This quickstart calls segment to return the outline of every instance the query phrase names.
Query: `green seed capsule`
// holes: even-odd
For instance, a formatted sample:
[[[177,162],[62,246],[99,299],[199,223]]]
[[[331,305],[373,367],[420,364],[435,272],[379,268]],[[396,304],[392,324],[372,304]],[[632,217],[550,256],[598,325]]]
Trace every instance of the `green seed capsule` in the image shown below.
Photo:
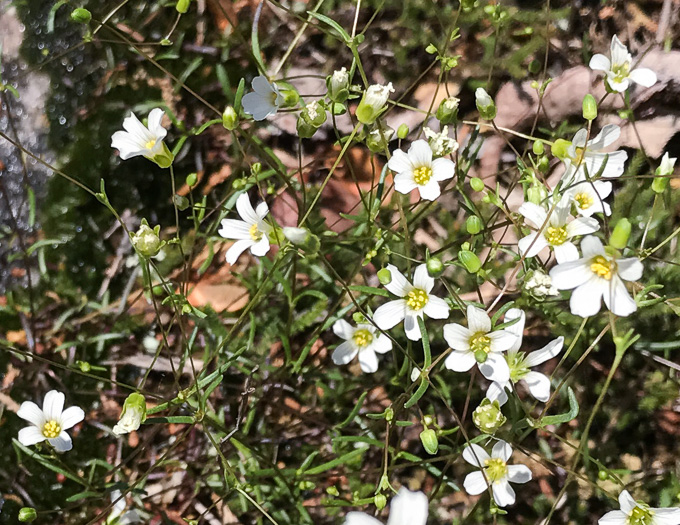
[[[480,192],[484,190],[485,186],[483,180],[477,177],[473,177],[470,181],[470,185],[472,189],[476,192]]]
[[[631,232],[631,224],[629,220],[625,218],[621,218],[617,223],[613,231],[611,236],[609,245],[614,248],[620,250],[624,249],[627,245]]]
[[[178,13],[183,14],[187,12],[189,8],[191,1],[192,0],[178,0],[176,4],[176,9]]]
[[[192,187],[196,185],[197,181],[197,174],[195,173],[191,173],[186,177],[185,181],[187,185],[187,186]]]
[[[474,215],[467,218],[466,223],[466,229],[469,234],[474,235],[478,233],[482,230],[483,226],[481,219],[478,216]]]
[[[402,124],[398,127],[397,132],[397,136],[398,138],[403,140],[404,139],[408,136],[410,130],[409,129],[408,125],[404,124]]]
[[[19,510],[18,516],[19,522],[30,522],[34,521],[37,517],[37,513],[35,509],[30,507],[24,507]]]
[[[532,146],[533,153],[536,155],[541,155],[545,152],[544,143],[541,141],[535,141]]]
[[[439,277],[443,273],[444,269],[444,265],[440,259],[436,258],[431,258],[427,260],[426,266],[429,276],[434,278]]]
[[[384,269],[379,270],[377,274],[379,280],[381,284],[386,285],[390,284],[392,280],[392,276],[390,270],[386,268],[382,268]]]
[[[582,107],[583,115],[584,119],[590,121],[594,120],[597,116],[598,109],[597,108],[597,103],[595,99],[591,94],[587,94],[584,98],[582,103]]]
[[[427,428],[420,433],[420,439],[423,446],[427,453],[431,455],[435,455],[438,450],[438,441],[436,433],[433,429]]]
[[[458,254],[458,258],[468,272],[474,274],[478,272],[481,268],[482,264],[480,260],[477,255],[472,252],[468,250],[461,250]]]
[[[88,24],[91,20],[92,16],[90,11],[84,8],[75,8],[71,14],[71,18],[74,22],[79,23]]]

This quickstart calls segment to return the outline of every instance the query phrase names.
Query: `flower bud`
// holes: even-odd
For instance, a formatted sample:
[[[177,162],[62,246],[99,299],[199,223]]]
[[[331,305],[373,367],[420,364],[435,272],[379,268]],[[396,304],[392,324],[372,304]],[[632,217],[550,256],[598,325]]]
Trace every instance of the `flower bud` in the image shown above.
[[[484,88],[478,88],[475,93],[476,103],[477,108],[480,114],[480,117],[486,120],[492,120],[495,118],[497,111],[495,104],[493,100],[489,95]]]
[[[192,0],[177,0],[176,7],[177,12],[181,14],[183,14],[187,12],[189,8],[191,1]]]
[[[602,481],[606,481],[609,477],[609,475],[607,471],[603,470],[599,470],[598,473],[598,478]]]
[[[283,97],[282,107],[289,108],[297,106],[300,98],[298,91],[291,87],[288,89],[284,89],[279,92]]]
[[[402,124],[398,127],[397,132],[397,136],[398,138],[403,140],[407,137],[410,131],[408,125],[404,124]]]
[[[482,432],[488,434],[494,434],[507,420],[505,416],[502,413],[498,399],[492,402],[487,398],[485,398],[472,414],[473,424]]]
[[[318,128],[312,125],[308,122],[300,115],[297,120],[296,127],[297,133],[300,138],[311,138],[316,132]]]
[[[557,139],[551,147],[551,151],[552,155],[562,160],[563,160],[569,156],[569,149],[571,145],[571,142],[564,139]]]
[[[311,125],[317,128],[325,123],[327,119],[326,110],[322,102],[318,101],[313,101],[305,106],[301,113],[302,118],[306,121]]]
[[[631,232],[631,224],[629,220],[625,218],[621,218],[617,223],[611,235],[609,245],[614,248],[620,250],[624,249],[627,245]]]
[[[674,172],[674,166],[677,159],[675,158],[670,158],[668,152],[666,152],[663,157],[660,165],[655,172],[656,176],[652,183],[652,188],[655,193],[663,193],[668,185],[669,178]]]
[[[535,155],[541,155],[545,152],[544,144],[542,141],[538,140],[534,141],[532,146],[532,150]]]
[[[425,428],[420,434],[420,439],[423,446],[427,453],[431,455],[435,455],[438,450],[438,441],[436,433],[433,429]]]
[[[441,102],[436,112],[436,118],[440,121],[442,125],[454,124],[457,120],[458,115],[459,99],[455,97],[448,97]]]
[[[377,509],[381,510],[385,508],[387,502],[387,498],[384,494],[380,493],[381,494],[376,494],[374,497],[374,503]]]
[[[377,84],[369,86],[364,93],[356,111],[356,116],[359,121],[364,124],[372,124],[384,109],[390,94],[395,92],[391,82],[385,86]]]
[[[587,94],[584,98],[582,104],[583,119],[591,121],[597,118],[598,109],[596,101],[592,94]]]
[[[467,250],[462,250],[458,252],[458,258],[461,263],[469,273],[474,274],[478,272],[481,268],[482,264],[480,260],[476,254],[471,251]]]
[[[91,21],[92,16],[90,11],[84,8],[75,8],[71,13],[71,18],[73,22],[79,23],[86,24]]]
[[[480,192],[484,190],[485,189],[485,185],[482,179],[478,177],[474,177],[470,179],[470,185],[474,192]]]
[[[383,268],[377,272],[377,274],[379,281],[382,285],[387,285],[391,283],[392,279],[391,271],[387,268]]]
[[[394,134],[394,129],[385,126],[382,130],[377,127],[368,133],[365,140],[366,145],[372,153],[384,153],[386,146],[392,138]]]
[[[475,215],[471,215],[473,216],[468,217],[466,221],[466,229],[469,234],[474,235],[480,232],[483,228],[483,224],[480,218]]]
[[[385,418],[385,420],[389,423],[393,422],[394,416],[394,411],[391,407],[387,407],[384,412]]]
[[[350,84],[349,75],[345,67],[340,70],[334,71],[334,73],[326,79],[326,83],[328,91],[328,97],[334,102],[342,103],[349,97],[349,86]]]
[[[37,517],[37,513],[35,509],[31,507],[24,507],[19,510],[18,517],[19,522],[30,522],[34,521]]]
[[[444,269],[444,265],[440,259],[432,257],[434,258],[428,258],[426,264],[427,271],[429,276],[434,278],[438,277],[443,273]]]
[[[158,225],[152,229],[150,228],[146,219],[143,219],[139,229],[134,233],[130,234],[131,243],[139,254],[144,257],[148,258],[156,256],[160,250],[163,244],[159,237],[160,227]]]
[[[186,177],[185,182],[187,186],[192,187],[196,185],[198,180],[197,173],[191,173]]]
[[[284,227],[282,231],[285,238],[295,245],[303,249],[310,254],[317,253],[320,247],[320,242],[317,236],[314,235],[305,228],[291,227]]]
[[[541,182],[535,179],[527,190],[527,200],[534,204],[540,205],[547,199],[548,195],[547,189],[545,187]]]
[[[126,399],[118,422],[113,428],[114,434],[121,435],[129,433],[138,429],[141,424],[146,420],[146,401],[144,395],[137,393],[132,393]]]
[[[239,124],[239,118],[237,113],[232,106],[227,106],[224,111],[222,117],[222,121],[223,125],[226,129],[231,131],[237,128]]]

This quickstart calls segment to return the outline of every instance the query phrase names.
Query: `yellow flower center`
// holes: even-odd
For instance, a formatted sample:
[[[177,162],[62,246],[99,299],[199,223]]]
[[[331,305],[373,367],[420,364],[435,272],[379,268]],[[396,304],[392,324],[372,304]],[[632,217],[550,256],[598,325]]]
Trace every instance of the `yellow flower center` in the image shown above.
[[[615,81],[620,82],[629,76],[631,64],[628,62],[621,64],[613,64],[612,71],[615,75]]]
[[[354,342],[358,347],[363,348],[369,345],[373,340],[373,336],[369,330],[365,329],[360,329],[355,331],[352,337]]]
[[[554,245],[562,245],[567,239],[567,231],[565,226],[556,227],[550,226],[547,227],[544,235],[549,244]]]
[[[615,262],[607,260],[604,256],[598,255],[591,260],[590,268],[593,273],[606,280],[611,280],[613,273],[615,269]]]
[[[506,477],[508,470],[506,463],[502,459],[498,458],[489,458],[484,461],[485,466],[485,470],[486,476],[491,483],[496,482]]]
[[[483,332],[477,332],[469,339],[470,351],[473,352],[475,358],[478,363],[482,363],[486,361],[491,349],[490,346],[491,339]]]
[[[263,234],[258,228],[258,224],[254,224],[250,227],[249,232],[250,236],[252,240],[257,242],[261,240],[263,236]]]
[[[574,198],[577,203],[579,208],[584,210],[589,208],[593,204],[594,200],[589,194],[583,192],[575,195]]]
[[[576,151],[574,156],[572,159],[573,164],[577,165],[581,164],[584,158],[586,152],[585,148],[580,147],[576,147],[575,150]]]
[[[145,144],[145,148],[149,150],[153,149],[153,148],[156,144],[156,139],[151,139]]]
[[[54,438],[58,437],[61,432],[61,425],[57,421],[51,420],[44,424],[42,431],[43,435],[47,438]]]
[[[432,169],[427,166],[422,166],[414,169],[414,181],[419,185],[425,185],[430,179],[432,175]]]
[[[411,310],[419,311],[424,308],[428,301],[428,295],[424,290],[420,289],[414,289],[407,293],[406,303]]]
[[[651,525],[653,522],[652,513],[648,507],[642,505],[638,505],[633,509],[628,517],[627,521],[628,525]]]

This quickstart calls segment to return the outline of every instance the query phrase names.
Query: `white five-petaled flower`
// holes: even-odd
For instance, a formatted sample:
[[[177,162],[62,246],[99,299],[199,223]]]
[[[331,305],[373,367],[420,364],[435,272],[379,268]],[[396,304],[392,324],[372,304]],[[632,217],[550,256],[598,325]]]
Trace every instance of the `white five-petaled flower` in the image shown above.
[[[237,240],[226,253],[226,261],[230,264],[234,264],[240,255],[249,247],[252,254],[259,257],[264,256],[270,250],[270,242],[268,236],[273,228],[263,220],[269,212],[266,202],[261,202],[254,210],[247,194],[243,193],[237,198],[236,207],[242,220],[222,219],[222,226],[218,233],[224,238]]]
[[[619,496],[620,510],[610,511],[598,520],[598,525],[680,525],[680,508],[651,508],[647,504],[635,501],[627,490],[623,490]]]
[[[347,321],[340,319],[333,324],[333,331],[337,336],[345,340],[333,351],[332,360],[337,365],[345,365],[352,361],[357,354],[362,371],[366,373],[374,373],[378,368],[378,360],[375,352],[383,354],[392,350],[392,342],[386,335],[378,332],[374,325],[368,324],[360,324],[355,327],[351,326]]]
[[[390,506],[390,512],[387,525],[425,525],[428,517],[428,502],[427,498],[423,492],[414,492],[402,487],[397,494],[392,500]],[[346,515],[344,525],[381,525],[381,522],[365,513],[361,512],[351,512]]]
[[[506,404],[508,397],[505,390],[512,389],[514,384],[521,382],[525,384],[533,397],[542,402],[546,402],[549,398],[550,392],[550,379],[545,375],[539,372],[531,371],[530,369],[556,356],[562,349],[564,341],[562,335],[542,348],[528,354],[520,351],[522,343],[525,320],[525,314],[521,309],[511,308],[505,313],[505,321],[508,322],[517,319],[516,323],[505,328],[505,330],[515,334],[516,338],[513,345],[506,354],[506,358],[510,371],[510,379],[505,382],[492,382],[488,389],[486,397],[491,401],[498,400],[500,405]]]
[[[163,141],[167,134],[167,130],[162,126],[161,122],[165,112],[159,108],[155,108],[148,114],[148,127],[143,124],[132,111],[123,122],[124,131],[117,131],[112,136],[111,146],[119,150],[120,158],[124,160],[137,156],[143,156],[161,165],[168,160],[166,168],[172,161],[172,156]]]
[[[609,178],[619,177],[624,172],[624,166],[628,154],[622,150],[607,152],[603,151],[620,138],[621,128],[613,123],[604,126],[596,137],[587,141],[588,133],[585,128],[581,129],[575,134],[567,151],[567,155],[564,161],[568,168],[562,178],[563,184],[570,184],[578,175],[580,170],[587,170],[588,175],[591,179],[602,172],[600,177]]]
[[[626,46],[614,35],[611,42],[610,52],[611,60],[602,54],[596,54],[590,59],[589,67],[594,70],[604,71],[606,78],[606,82],[613,91],[619,92],[623,92],[627,90],[631,81],[648,88],[657,83],[657,76],[651,69],[645,68],[640,68],[632,69],[633,63],[633,59]]]
[[[35,403],[28,401],[23,402],[16,415],[31,423],[31,426],[19,430],[18,441],[25,446],[33,445],[47,440],[50,445],[58,452],[65,452],[72,449],[72,439],[66,431],[80,422],[84,419],[84,411],[78,407],[70,407],[64,410],[65,397],[63,393],[53,390],[47,393],[43,401],[43,409],[39,408]]]
[[[493,447],[490,456],[480,445],[470,444],[465,448],[462,455],[467,462],[481,469],[480,471],[473,472],[467,475],[464,481],[464,489],[471,495],[477,495],[482,493],[490,486],[492,490],[494,500],[497,506],[504,507],[515,503],[515,493],[509,483],[524,484],[532,479],[532,472],[526,465],[508,465],[507,462],[512,454],[512,448],[507,442],[500,440]]]
[[[504,330],[498,330],[492,331],[491,320],[486,311],[468,304],[467,311],[468,328],[454,323],[445,325],[443,329],[444,337],[453,351],[446,359],[445,366],[449,369],[459,372],[464,372],[470,370],[476,362],[481,373],[488,379],[493,381],[506,382],[510,377],[510,370],[502,354],[513,346],[516,336],[511,332]]]
[[[589,234],[599,230],[599,223],[592,217],[580,217],[570,221],[571,200],[570,196],[564,196],[555,206],[549,216],[547,210],[537,204],[526,202],[518,209],[519,213],[524,216],[527,223],[538,231],[532,233],[518,241],[518,247],[521,254],[526,257],[534,257],[544,248],[549,247],[553,249],[558,263],[570,261],[578,259],[578,250],[570,240],[576,236]]]
[[[275,114],[278,110],[279,106],[283,104],[284,98],[277,87],[276,83],[270,83],[265,76],[260,75],[254,78],[251,83],[253,90],[242,97],[242,106],[245,113],[253,116],[254,120],[259,121],[263,120],[269,116]]]
[[[579,215],[589,217],[596,213],[603,213],[606,215],[611,215],[611,209],[608,203],[603,200],[610,195],[612,190],[612,186],[611,182],[598,180],[592,181],[587,180],[583,170],[579,169],[576,175],[564,194],[570,197]]]
[[[388,163],[388,167],[396,173],[394,180],[395,190],[403,194],[407,194],[417,188],[421,198],[432,201],[436,199],[441,193],[438,182],[453,178],[455,170],[455,163],[448,158],[438,158],[433,160],[433,152],[427,141],[421,139],[413,142],[407,153],[397,149]]]
[[[382,330],[389,330],[395,326],[403,320],[406,336],[413,341],[421,340],[421,333],[417,319],[425,314],[429,317],[435,319],[447,319],[449,314],[449,307],[444,300],[430,293],[434,286],[434,278],[430,277],[425,264],[419,265],[414,272],[412,285],[395,266],[388,264],[386,268],[391,272],[391,283],[384,285],[389,291],[400,298],[389,302],[379,307],[375,312],[373,318],[376,325]]]
[[[550,272],[553,284],[559,290],[574,289],[570,301],[571,313],[582,317],[589,317],[600,311],[602,297],[606,306],[615,315],[625,317],[637,310],[637,305],[629,294],[623,281],[638,281],[642,275],[643,266],[638,258],[619,258],[607,252],[598,237],[588,236],[581,241],[583,256],[578,260],[556,265]]]

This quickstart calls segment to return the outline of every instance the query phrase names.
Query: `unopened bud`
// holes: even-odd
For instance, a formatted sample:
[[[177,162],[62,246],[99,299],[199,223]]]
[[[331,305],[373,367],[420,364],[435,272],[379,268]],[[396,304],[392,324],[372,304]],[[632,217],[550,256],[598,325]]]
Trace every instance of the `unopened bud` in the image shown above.
[[[364,93],[356,111],[356,116],[359,121],[364,124],[372,124],[384,109],[390,94],[394,92],[394,88],[390,82],[385,86],[377,84],[369,86]]]
[[[507,420],[505,416],[502,413],[499,402],[496,400],[492,402],[486,397],[475,410],[472,415],[473,422],[480,431],[489,434],[494,434]]]
[[[468,272],[472,274],[476,274],[481,269],[482,265],[481,261],[476,254],[471,251],[467,250],[462,250],[458,252],[458,259]]]
[[[544,144],[542,141],[538,140],[534,141],[532,146],[532,150],[535,155],[541,155],[545,152]]]
[[[192,0],[177,0],[176,7],[177,12],[181,14],[183,14],[187,12],[189,8],[191,1]]]
[[[379,281],[382,285],[387,285],[391,283],[392,281],[392,277],[391,272],[388,268],[383,268],[377,272],[377,274]]]
[[[90,22],[92,17],[91,12],[84,8],[75,8],[71,13],[71,18],[74,22],[79,23],[86,24]]]
[[[19,510],[18,517],[19,522],[30,522],[34,521],[37,517],[37,513],[35,509],[31,507],[24,507]]]
[[[483,224],[480,218],[475,215],[471,215],[473,216],[468,217],[466,221],[466,229],[469,234],[474,235],[480,232],[483,228]]]
[[[475,93],[476,101],[476,105],[481,117],[486,120],[493,120],[496,116],[497,110],[494,101],[486,91],[486,90],[482,88],[478,88]]]
[[[448,97],[441,102],[436,112],[436,117],[443,125],[454,124],[457,120],[458,115],[459,99],[455,97]]]
[[[131,243],[139,254],[146,258],[148,258],[156,256],[160,250],[163,244],[159,237],[160,227],[158,225],[152,229],[150,228],[146,219],[143,219],[139,229],[134,233],[130,234]]]
[[[484,190],[486,188],[482,179],[477,177],[474,177],[470,179],[470,185],[474,192],[480,192]]]
[[[535,180],[530,186],[527,190],[527,200],[532,203],[539,205],[543,203],[548,196],[548,193],[544,185],[537,180]]]
[[[656,177],[654,179],[652,183],[652,188],[655,193],[663,193],[668,185],[669,178],[674,172],[674,166],[677,159],[675,158],[670,158],[668,152],[666,152],[663,157],[660,165],[655,172]]]
[[[444,265],[439,258],[428,258],[426,265],[427,270],[429,276],[434,278],[439,277],[443,273],[444,269]]]
[[[582,104],[583,118],[586,120],[591,121],[597,118],[598,109],[596,101],[592,94],[587,94],[584,98]]]
[[[380,510],[384,509],[387,503],[387,499],[385,495],[381,493],[374,496],[374,503],[377,509]]]
[[[397,132],[397,136],[398,138],[403,140],[407,137],[410,131],[408,125],[404,124],[402,124],[398,127]]]
[[[295,245],[305,250],[309,254],[317,253],[320,246],[320,242],[317,236],[312,234],[310,231],[305,228],[291,227],[284,227],[282,231],[285,238]]]
[[[239,118],[237,113],[232,106],[227,106],[224,111],[222,117],[222,121],[223,125],[226,129],[231,131],[237,128],[239,124]]]
[[[384,153],[387,145],[394,135],[394,131],[392,128],[384,126],[383,129],[377,127],[367,134],[365,142],[370,151],[374,153]]]
[[[185,182],[187,186],[192,187],[196,185],[197,181],[197,173],[191,173],[186,177]]]
[[[631,224],[629,220],[625,218],[621,218],[617,223],[611,235],[609,245],[614,248],[620,250],[624,249],[627,245],[631,232]]]
[[[132,393],[126,399],[118,422],[113,428],[113,433],[117,435],[121,435],[129,433],[138,429],[141,424],[146,420],[146,401],[144,395],[137,393]]]
[[[280,92],[284,99],[282,107],[289,108],[297,106],[300,98],[298,93],[296,89],[292,88],[280,90]]]
[[[436,433],[433,429],[425,428],[420,434],[420,439],[423,446],[427,453],[431,455],[435,455],[438,450],[438,439]]]
[[[349,88],[350,82],[349,75],[345,67],[336,71],[326,79],[326,83],[328,91],[328,97],[334,102],[341,103],[348,99],[349,93]]]

